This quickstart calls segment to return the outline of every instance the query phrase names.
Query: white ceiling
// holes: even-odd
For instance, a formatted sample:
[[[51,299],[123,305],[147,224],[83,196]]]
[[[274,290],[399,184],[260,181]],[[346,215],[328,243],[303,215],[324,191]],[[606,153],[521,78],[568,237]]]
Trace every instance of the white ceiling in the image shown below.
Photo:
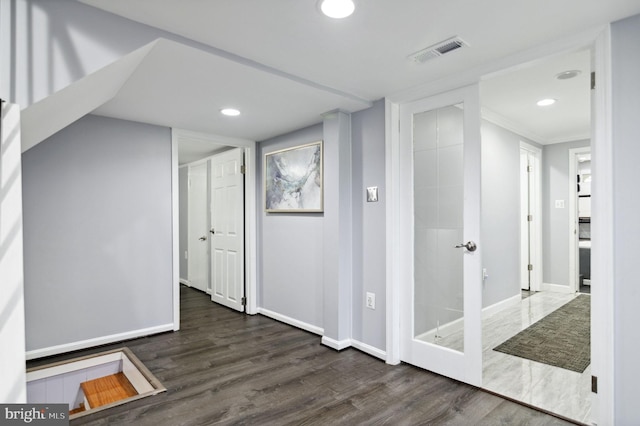
[[[586,50],[548,59],[485,81],[481,82],[481,95],[484,117],[504,127],[541,144],[558,143],[590,138],[590,104],[591,60],[590,51]],[[573,78],[563,80],[555,78],[559,73],[572,70],[579,71],[579,75]],[[542,107],[536,105],[537,101],[549,98],[556,99],[556,103],[550,106]]]
[[[171,41],[159,42],[115,97],[95,113],[246,139],[261,140],[321,121],[321,113],[338,108],[353,112],[366,108],[375,100],[501,59],[509,55],[585,31],[640,12],[640,0],[578,0],[517,2],[510,0],[449,0],[445,2],[418,0],[356,0],[356,13],[345,20],[334,20],[319,14],[316,0],[218,0],[214,1],[180,0],[79,0],[85,3],[188,38],[215,48],[206,52]],[[485,107],[505,122],[526,130],[540,143],[557,142],[573,135],[583,135],[588,118],[583,107],[562,110],[570,98],[561,92],[589,77],[586,68],[578,79],[564,81],[562,87],[552,77],[558,72],[585,66],[585,55],[571,55],[531,69],[485,81],[482,90]],[[407,58],[412,53],[457,34],[471,46],[422,64],[416,64]],[[548,96],[558,98],[559,102],[542,116],[526,108],[532,99]],[[239,118],[222,118],[217,111],[227,105],[237,106],[243,113]],[[577,105],[583,106],[589,90],[576,97]],[[541,89],[547,83],[556,85],[556,93]]]

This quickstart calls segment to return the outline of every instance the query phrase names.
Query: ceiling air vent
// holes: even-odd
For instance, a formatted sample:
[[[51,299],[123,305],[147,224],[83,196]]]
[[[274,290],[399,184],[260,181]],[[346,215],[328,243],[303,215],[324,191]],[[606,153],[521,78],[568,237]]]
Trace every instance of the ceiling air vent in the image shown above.
[[[409,57],[417,63],[423,63],[429,60],[443,55],[469,45],[458,37],[453,37],[414,53]]]

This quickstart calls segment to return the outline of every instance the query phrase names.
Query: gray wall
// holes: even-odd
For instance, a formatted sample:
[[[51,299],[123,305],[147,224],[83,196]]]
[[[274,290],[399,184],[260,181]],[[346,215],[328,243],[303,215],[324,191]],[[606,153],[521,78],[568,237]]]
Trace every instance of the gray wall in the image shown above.
[[[542,154],[542,179],[543,249],[543,283],[569,286],[569,231],[570,223],[568,210],[569,206],[569,150],[591,145],[589,140],[570,142],[544,146]],[[564,200],[566,208],[560,209],[555,207],[555,200]]]
[[[640,375],[640,364],[637,357],[640,352],[640,311],[638,304],[640,300],[640,286],[638,282],[638,261],[640,254],[637,243],[640,232],[640,222],[637,217],[640,210],[640,197],[636,196],[638,185],[638,160],[640,156],[640,79],[640,14],[612,24],[612,49],[613,173],[614,249],[614,327],[614,410],[616,423],[622,425],[640,424],[640,411],[637,406],[638,382]]]
[[[481,231],[483,250],[483,267],[487,269],[488,276],[483,285],[483,307],[490,306],[520,293],[520,140],[534,145],[536,144],[514,133],[487,121],[483,120],[482,125],[482,198]]]
[[[386,339],[386,237],[385,149],[385,101],[381,100],[375,103],[373,107],[352,115],[353,203],[353,288],[352,338],[385,351]],[[378,186],[379,201],[374,203],[366,203],[366,188],[370,186]],[[365,308],[365,292],[373,292],[376,296],[376,310]]]
[[[323,125],[317,125],[261,142],[257,151],[257,169],[258,249],[258,306],[317,327],[323,328],[323,228],[324,218],[322,213],[264,213],[263,154],[323,139]],[[330,173],[335,165],[324,163],[324,174]]]
[[[188,250],[188,186],[188,167],[184,166],[179,169],[179,254],[180,260],[179,269],[180,267],[179,275],[180,279],[188,280],[188,262],[185,254]]]
[[[169,129],[160,127],[95,116],[87,116],[23,154],[23,168],[26,337],[28,351],[173,323],[172,287],[171,138]]]

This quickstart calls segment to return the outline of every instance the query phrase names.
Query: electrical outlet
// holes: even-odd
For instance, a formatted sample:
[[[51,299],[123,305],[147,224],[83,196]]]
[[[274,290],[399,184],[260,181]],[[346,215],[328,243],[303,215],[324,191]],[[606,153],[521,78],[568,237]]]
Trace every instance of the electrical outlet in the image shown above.
[[[375,309],[375,293],[369,292],[367,292],[366,295],[365,304],[366,302],[366,307],[371,309]]]

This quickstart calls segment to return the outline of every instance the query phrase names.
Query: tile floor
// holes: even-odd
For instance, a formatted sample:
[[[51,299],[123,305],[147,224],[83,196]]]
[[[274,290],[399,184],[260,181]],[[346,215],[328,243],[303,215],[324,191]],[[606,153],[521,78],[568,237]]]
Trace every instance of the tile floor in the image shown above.
[[[591,374],[589,366],[582,374],[494,351],[493,348],[574,298],[575,294],[563,294],[547,292],[538,292],[522,300],[521,305],[506,309],[488,318],[483,321],[483,387],[495,392],[584,423],[590,424],[591,394]]]

